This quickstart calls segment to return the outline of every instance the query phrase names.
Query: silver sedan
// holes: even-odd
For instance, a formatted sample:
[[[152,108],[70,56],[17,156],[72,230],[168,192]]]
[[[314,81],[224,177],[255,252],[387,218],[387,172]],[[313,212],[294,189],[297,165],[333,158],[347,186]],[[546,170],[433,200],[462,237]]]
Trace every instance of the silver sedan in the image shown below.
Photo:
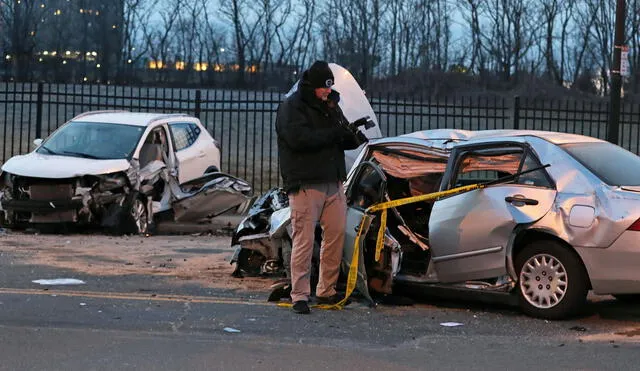
[[[462,293],[495,293],[517,298],[523,311],[532,316],[557,319],[576,313],[585,302],[588,291],[600,294],[612,294],[621,299],[640,298],[640,157],[608,142],[585,136],[550,132],[505,130],[469,131],[443,129],[425,131],[373,141],[359,154],[346,182],[348,201],[348,221],[343,268],[348,271],[358,228],[367,208],[385,201],[404,199],[472,184],[494,183],[484,188],[389,208],[383,247],[376,260],[376,244],[380,222],[379,212],[369,215],[370,224],[359,240],[361,256],[357,287],[365,296],[390,294],[397,285],[445,290],[457,290]]]

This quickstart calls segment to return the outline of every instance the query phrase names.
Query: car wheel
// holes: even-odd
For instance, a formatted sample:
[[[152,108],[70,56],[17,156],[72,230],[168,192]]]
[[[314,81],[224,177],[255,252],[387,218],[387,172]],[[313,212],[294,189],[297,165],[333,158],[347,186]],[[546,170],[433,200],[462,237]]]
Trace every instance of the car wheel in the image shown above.
[[[128,231],[134,234],[144,234],[148,233],[149,227],[149,217],[147,209],[145,202],[138,197],[134,197],[129,204],[129,212],[128,216],[129,222]]]
[[[640,294],[615,294],[617,295],[613,295],[616,299],[624,303],[631,304],[636,304],[640,303]]]
[[[242,249],[239,253],[237,263],[239,268],[245,273],[250,276],[259,276],[261,272],[261,266],[265,263],[266,259],[262,254],[253,250],[246,249]]]
[[[562,319],[579,311],[585,302],[588,289],[588,278],[581,261],[574,253],[557,242],[548,240],[540,240],[529,244],[516,256],[515,266],[518,277],[518,284],[517,288],[521,309],[528,315],[541,318],[552,319]]]
[[[210,166],[205,170],[204,174],[214,173],[216,172],[220,172],[219,168],[218,167],[214,165],[215,166]]]

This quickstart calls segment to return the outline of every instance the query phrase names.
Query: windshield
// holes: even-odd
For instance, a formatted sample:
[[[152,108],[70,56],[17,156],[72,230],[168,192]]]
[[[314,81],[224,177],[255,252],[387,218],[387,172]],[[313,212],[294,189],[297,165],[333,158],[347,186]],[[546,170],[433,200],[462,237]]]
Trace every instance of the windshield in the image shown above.
[[[117,124],[86,122],[73,122],[67,124],[59,129],[38,148],[37,153],[97,159],[128,159],[132,154],[145,128],[137,126]]]
[[[591,142],[587,143],[577,143],[561,145],[562,148],[591,171],[595,175],[608,185],[617,186],[640,186],[640,157],[616,145],[606,142]]]

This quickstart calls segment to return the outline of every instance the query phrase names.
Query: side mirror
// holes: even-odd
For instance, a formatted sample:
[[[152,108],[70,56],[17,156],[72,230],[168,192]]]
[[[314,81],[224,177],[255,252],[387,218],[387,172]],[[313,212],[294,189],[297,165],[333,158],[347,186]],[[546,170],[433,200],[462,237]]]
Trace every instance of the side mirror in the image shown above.
[[[34,140],[33,143],[36,148],[38,147],[42,144],[43,140],[44,139],[38,138]]]

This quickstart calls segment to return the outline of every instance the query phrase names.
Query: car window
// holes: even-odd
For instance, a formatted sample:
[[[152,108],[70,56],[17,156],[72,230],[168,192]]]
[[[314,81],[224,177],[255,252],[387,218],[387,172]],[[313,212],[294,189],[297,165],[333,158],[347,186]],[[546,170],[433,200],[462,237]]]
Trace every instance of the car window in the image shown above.
[[[454,187],[463,186],[473,184],[495,181],[520,172],[541,167],[541,165],[534,155],[529,151],[522,148],[506,148],[502,149],[487,149],[475,151],[470,151],[464,154],[458,162],[456,173],[454,177]],[[524,174],[508,182],[508,183],[551,188],[553,187],[545,171],[542,169]]]
[[[614,186],[640,186],[640,157],[616,145],[606,142],[588,142],[586,143],[575,143],[560,145],[563,149],[605,183]]]
[[[125,159],[130,158],[144,131],[143,127],[131,125],[74,121],[63,126],[53,133],[38,149],[38,153],[98,159]]]
[[[553,185],[549,179],[545,170],[541,169],[539,170],[533,171],[519,176],[517,180],[518,184],[528,185],[540,187],[553,188]],[[542,166],[538,160],[530,153],[528,153],[524,160],[524,162],[520,171],[522,172],[533,169],[538,168]]]
[[[197,139],[201,132],[201,130],[196,124],[190,123],[175,123],[170,125],[171,132],[174,142],[175,150],[179,151],[188,147],[192,145]]]
[[[486,151],[488,150],[478,151],[472,151],[464,153],[458,163],[454,180],[454,186],[459,186],[494,181],[509,175],[517,173],[520,167],[520,163],[522,162],[523,152],[521,148],[516,148],[496,152]]]
[[[350,190],[349,205],[350,206],[361,209],[365,209],[370,206],[381,201],[384,193],[384,179],[379,170],[370,163],[363,163],[356,176]]]

